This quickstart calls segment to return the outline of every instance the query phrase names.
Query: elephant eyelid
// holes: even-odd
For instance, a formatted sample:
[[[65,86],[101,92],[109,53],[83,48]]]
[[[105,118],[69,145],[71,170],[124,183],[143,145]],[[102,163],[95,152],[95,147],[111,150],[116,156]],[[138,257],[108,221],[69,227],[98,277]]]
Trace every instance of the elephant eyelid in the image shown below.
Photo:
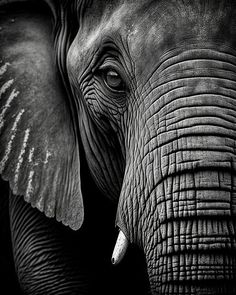
[[[117,60],[112,58],[107,58],[98,68],[97,72],[104,82],[104,83],[110,90],[115,91],[120,93],[124,93],[127,89],[127,86],[125,82],[124,74],[122,74],[121,66]]]
[[[118,59],[112,58],[107,58],[98,66],[98,70],[101,71],[111,70],[115,71],[122,76],[120,72],[121,72],[121,66],[117,60]]]

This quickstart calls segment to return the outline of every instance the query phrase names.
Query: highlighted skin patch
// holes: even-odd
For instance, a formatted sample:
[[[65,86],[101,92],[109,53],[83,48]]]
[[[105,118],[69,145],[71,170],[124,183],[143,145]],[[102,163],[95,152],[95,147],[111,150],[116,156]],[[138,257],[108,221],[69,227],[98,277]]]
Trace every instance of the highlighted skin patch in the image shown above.
[[[3,126],[4,124],[4,117],[7,111],[11,105],[11,103],[14,99],[16,97],[19,95],[19,91],[17,91],[14,89],[13,89],[8,99],[7,100],[6,104],[4,105],[2,110],[0,114],[0,131]]]
[[[23,108],[18,114],[14,122],[13,126],[11,130],[11,135],[10,140],[9,140],[6,148],[5,153],[1,161],[0,162],[0,173],[2,173],[2,172],[5,167],[7,161],[9,157],[10,151],[11,153],[12,145],[13,141],[16,135],[17,130],[17,126],[22,116],[25,111]]]
[[[0,68],[0,76],[4,74],[7,70],[7,69],[10,64],[11,63],[7,62],[2,66]]]
[[[33,158],[34,154],[34,150],[36,149],[32,148],[31,148],[29,153],[28,160],[29,163],[32,163]]]
[[[28,177],[27,186],[25,197],[25,201],[29,202],[31,196],[33,192],[33,188],[32,184],[33,178],[35,172],[32,170],[31,170]]]
[[[23,142],[19,157],[18,158],[17,166],[16,168],[14,180],[15,186],[15,190],[17,190],[17,184],[19,176],[19,172],[23,161],[23,159],[27,145],[28,139],[29,139],[30,129],[28,129],[30,128],[26,129]]]
[[[4,83],[0,89],[0,99],[1,97],[13,83],[14,81],[14,79],[12,79]]]
[[[50,157],[51,157],[52,153],[47,150],[45,159],[44,164],[47,164]]]

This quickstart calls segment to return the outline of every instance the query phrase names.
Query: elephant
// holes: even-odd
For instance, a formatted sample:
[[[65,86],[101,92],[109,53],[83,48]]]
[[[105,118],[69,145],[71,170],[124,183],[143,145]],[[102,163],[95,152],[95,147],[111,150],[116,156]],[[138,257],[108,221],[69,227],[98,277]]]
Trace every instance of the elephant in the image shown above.
[[[236,216],[236,128],[235,95],[236,85],[236,2],[227,0],[95,0],[82,0],[8,1],[2,0],[0,5],[4,8],[6,18],[1,21],[0,110],[0,171],[5,186],[9,186],[9,218],[15,268],[21,287],[26,294],[97,294],[97,282],[104,277],[114,285],[107,294],[125,293],[117,287],[121,282],[112,281],[113,273],[127,261],[131,252],[137,256],[121,270],[128,270],[128,281],[135,271],[133,262],[140,258],[140,271],[135,275],[128,294],[236,294],[236,240],[235,236]],[[94,264],[99,265],[95,272],[109,270],[96,281],[90,279]],[[107,251],[111,253],[111,267],[101,262]],[[13,7],[19,12],[15,18],[11,13]],[[76,246],[72,252],[68,243]],[[105,236],[100,232],[105,228]]]

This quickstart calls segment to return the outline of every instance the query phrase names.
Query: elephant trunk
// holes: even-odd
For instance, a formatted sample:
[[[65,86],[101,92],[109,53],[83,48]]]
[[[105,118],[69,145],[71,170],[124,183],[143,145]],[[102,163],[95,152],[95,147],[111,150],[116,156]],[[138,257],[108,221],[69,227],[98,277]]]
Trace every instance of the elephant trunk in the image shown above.
[[[190,49],[167,58],[158,67],[158,75],[152,74],[149,81],[152,88],[149,92],[145,89],[141,102],[133,106],[135,115],[129,122],[132,122],[127,139],[128,153],[126,170],[117,213],[117,223],[131,243],[138,243],[145,253],[152,294],[225,294],[233,292],[236,273],[236,241],[235,237],[236,215],[236,153],[235,149],[236,129],[236,57],[226,52],[217,52],[213,49],[196,50]]]

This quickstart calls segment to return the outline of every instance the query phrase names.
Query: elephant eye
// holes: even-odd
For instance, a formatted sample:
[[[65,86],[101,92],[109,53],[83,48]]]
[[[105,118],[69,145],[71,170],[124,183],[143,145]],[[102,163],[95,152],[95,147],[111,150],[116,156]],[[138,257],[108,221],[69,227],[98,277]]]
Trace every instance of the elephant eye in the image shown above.
[[[124,91],[125,86],[122,78],[121,77],[115,70],[110,69],[106,71],[105,70],[103,78],[104,76],[105,83],[111,90],[116,91]]]

